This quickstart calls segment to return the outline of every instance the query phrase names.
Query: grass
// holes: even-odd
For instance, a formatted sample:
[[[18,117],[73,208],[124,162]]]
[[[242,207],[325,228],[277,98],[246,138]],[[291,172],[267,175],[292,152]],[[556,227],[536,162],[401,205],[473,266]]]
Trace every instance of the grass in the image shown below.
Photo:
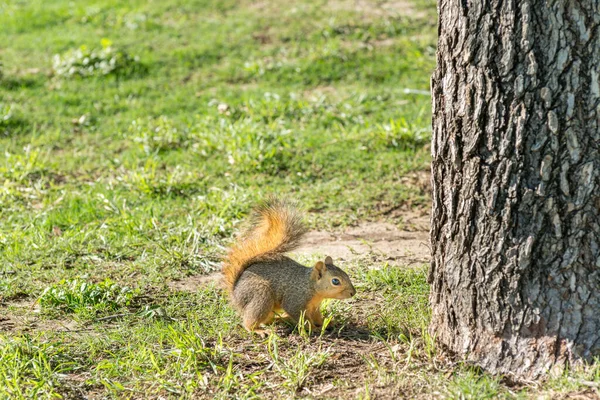
[[[73,312],[77,313],[93,311],[113,311],[117,310],[123,306],[129,305],[135,293],[130,288],[121,286],[109,280],[104,281],[97,284],[88,282],[81,280],[75,279],[73,280],[64,280],[54,285],[47,287],[38,299],[39,304],[46,309],[59,309],[69,312]]]
[[[220,257],[252,204],[270,192],[294,197],[305,207],[310,228],[339,231],[358,222],[384,220],[403,227],[402,213],[429,207],[428,189],[405,180],[406,176],[427,174],[429,160],[430,116],[429,77],[434,66],[436,14],[434,1],[372,2],[307,0],[284,6],[276,1],[169,0],[161,2],[98,0],[91,2],[8,0],[0,8],[0,94],[0,398],[269,398],[280,397],[349,398],[519,398],[598,394],[599,364],[533,385],[516,385],[446,358],[426,331],[429,318],[425,267],[396,268],[381,257],[358,255],[344,263],[360,293],[351,302],[326,302],[329,328],[321,333],[277,324],[267,339],[252,337],[239,327],[239,320],[216,285],[204,284],[178,291],[169,284],[217,271]]]

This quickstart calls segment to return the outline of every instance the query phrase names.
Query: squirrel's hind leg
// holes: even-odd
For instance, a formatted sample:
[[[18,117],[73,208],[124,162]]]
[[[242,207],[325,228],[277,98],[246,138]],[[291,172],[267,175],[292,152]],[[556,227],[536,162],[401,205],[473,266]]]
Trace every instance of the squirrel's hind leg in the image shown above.
[[[268,282],[250,271],[245,271],[240,278],[232,294],[233,299],[239,311],[243,321],[243,325],[248,331],[260,333],[258,330],[261,324],[269,323],[273,318],[274,300],[274,295]]]
[[[274,315],[273,309],[274,303],[271,298],[256,298],[249,302],[245,307],[242,313],[243,323],[244,326],[248,331],[257,333],[264,337],[265,331],[258,329],[261,324],[267,324],[273,321]]]

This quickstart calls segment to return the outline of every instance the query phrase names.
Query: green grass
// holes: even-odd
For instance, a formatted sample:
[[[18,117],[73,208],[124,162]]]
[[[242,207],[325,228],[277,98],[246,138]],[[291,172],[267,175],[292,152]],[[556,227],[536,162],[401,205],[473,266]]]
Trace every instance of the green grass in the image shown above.
[[[47,4],[12,2],[2,4],[0,40],[11,44],[2,50],[3,75],[0,84],[2,110],[0,178],[0,262],[10,274],[2,278],[0,297],[35,296],[57,280],[74,278],[83,273],[101,280],[136,274],[138,286],[160,285],[168,279],[214,270],[221,245],[229,239],[251,204],[269,192],[296,197],[310,212],[311,225],[346,225],[361,219],[376,218],[380,209],[392,204],[425,206],[429,199],[423,190],[399,182],[407,172],[427,170],[430,110],[430,97],[404,92],[406,88],[426,90],[433,65],[434,25],[432,2],[416,5],[426,15],[416,19],[393,11],[365,17],[350,4],[323,12],[326,2],[308,2],[280,11],[275,3],[177,2],[119,4],[109,0],[83,5],[57,1]],[[82,48],[99,49],[110,41],[114,53],[124,52],[144,66],[144,73],[121,73],[65,74],[53,69],[53,58]]]
[[[427,92],[434,63],[436,24],[435,2],[303,1],[293,3],[208,0],[169,0],[160,2],[99,0],[93,1],[0,1],[0,139],[0,398],[271,398],[276,397],[357,398],[389,397],[514,398],[596,391],[600,376],[597,365],[554,378],[540,386],[516,386],[447,359],[427,331],[429,315],[425,269],[389,267],[384,260],[357,257],[344,263],[360,293],[350,302],[327,301],[328,330],[312,333],[280,323],[266,340],[248,335],[239,325],[239,319],[217,286],[203,284],[188,290],[173,290],[169,284],[216,271],[221,255],[253,203],[271,192],[295,198],[305,207],[311,228],[336,231],[363,221],[384,219],[400,226],[404,221],[390,209],[428,208],[428,191],[403,179],[428,170],[431,108]]]
[[[104,281],[97,284],[87,282],[82,280],[75,279],[73,280],[64,280],[45,289],[40,296],[38,301],[41,306],[46,309],[53,309],[57,308],[69,312],[81,313],[109,311],[115,311],[122,307],[130,304],[135,294],[130,288],[121,286],[109,280]]]

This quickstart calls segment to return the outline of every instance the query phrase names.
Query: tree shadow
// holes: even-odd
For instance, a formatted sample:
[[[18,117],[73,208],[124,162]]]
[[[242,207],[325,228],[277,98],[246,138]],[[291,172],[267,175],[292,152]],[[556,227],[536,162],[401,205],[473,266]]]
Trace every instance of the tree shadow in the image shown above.
[[[0,118],[0,137],[7,137],[16,136],[16,135],[25,133],[31,128],[29,121],[15,116],[11,116],[4,120]]]
[[[334,339],[339,339],[347,341],[358,341],[362,342],[370,340],[374,338],[380,337],[378,332],[370,330],[363,326],[352,322],[350,323],[335,323],[328,325],[324,331],[319,328],[313,330],[309,332],[305,331],[310,334],[311,337],[322,337]],[[297,325],[285,320],[279,320],[274,323],[279,334],[284,336],[299,335],[302,329]]]
[[[366,341],[372,339],[377,336],[375,332],[368,329],[364,326],[353,323],[343,325],[340,329],[336,330],[336,326],[332,326],[330,331],[325,334],[329,337],[341,339],[348,341]]]
[[[0,87],[10,91],[14,91],[38,87],[42,85],[42,80],[31,77],[5,76],[0,79]]]

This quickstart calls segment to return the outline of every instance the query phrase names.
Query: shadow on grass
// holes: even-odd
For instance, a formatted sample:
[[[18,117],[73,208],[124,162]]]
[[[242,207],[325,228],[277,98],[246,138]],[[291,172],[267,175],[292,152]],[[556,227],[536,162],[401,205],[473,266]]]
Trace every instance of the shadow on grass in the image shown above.
[[[43,82],[41,79],[37,79],[32,77],[3,76],[5,77],[0,78],[0,87],[10,91],[17,91],[23,89],[35,88],[42,86]]]
[[[275,321],[272,326],[280,336],[284,336],[288,337],[309,335],[312,337],[320,337],[350,341],[364,342],[379,337],[378,332],[367,329],[365,326],[358,325],[354,323],[338,324],[332,324],[327,327],[323,333],[320,328],[310,332],[304,331],[295,324],[284,320]]]
[[[368,329],[364,326],[358,325],[354,323],[351,323],[344,325],[342,329],[336,329],[336,326],[332,326],[327,332],[327,336],[338,338],[350,341],[367,341],[371,339],[376,336],[375,332]]]
[[[22,134],[26,134],[31,128],[30,122],[26,120],[19,117],[11,116],[2,120],[0,117],[0,137],[11,137],[16,136]]]

